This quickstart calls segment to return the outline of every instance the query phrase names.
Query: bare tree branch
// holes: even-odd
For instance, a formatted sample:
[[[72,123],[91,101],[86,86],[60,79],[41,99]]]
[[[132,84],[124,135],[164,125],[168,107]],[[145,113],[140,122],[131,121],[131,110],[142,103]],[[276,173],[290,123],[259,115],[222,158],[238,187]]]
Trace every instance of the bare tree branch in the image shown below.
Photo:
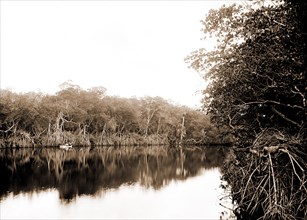
[[[269,103],[279,105],[288,107],[292,108],[296,108],[304,110],[304,107],[302,106],[294,105],[286,104],[272,100],[258,100],[260,101],[247,102],[242,105],[260,104],[264,104]]]
[[[289,122],[299,127],[301,127],[301,125],[294,121],[288,118],[283,114],[276,109],[277,108],[272,107],[272,110],[284,119]]]

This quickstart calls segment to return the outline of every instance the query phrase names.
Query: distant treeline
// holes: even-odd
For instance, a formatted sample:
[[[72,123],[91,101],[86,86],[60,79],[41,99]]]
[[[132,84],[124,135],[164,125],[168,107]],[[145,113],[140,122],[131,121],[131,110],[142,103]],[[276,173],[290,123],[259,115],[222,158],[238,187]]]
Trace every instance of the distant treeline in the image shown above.
[[[63,83],[60,91],[53,95],[49,95],[36,92],[24,93],[17,93],[7,90],[1,90],[0,111],[0,146],[4,147],[25,146],[52,146],[70,142],[75,145],[141,145],[145,144],[149,145],[154,144],[172,145],[181,144],[205,144],[210,143],[216,144],[225,143],[230,141],[230,137],[223,135],[223,129],[218,129],[212,126],[207,115],[200,111],[189,108],[185,106],[177,106],[159,97],[129,98],[125,98],[110,96],[106,96],[106,89],[102,87],[96,87],[85,90],[76,85],[69,83]]]

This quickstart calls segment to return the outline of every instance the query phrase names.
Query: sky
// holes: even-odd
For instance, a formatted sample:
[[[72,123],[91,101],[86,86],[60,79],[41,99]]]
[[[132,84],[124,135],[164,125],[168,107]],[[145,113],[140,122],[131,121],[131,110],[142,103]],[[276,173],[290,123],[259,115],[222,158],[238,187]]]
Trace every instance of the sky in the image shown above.
[[[218,7],[230,1],[212,1],[208,0],[200,1],[62,1],[0,1],[1,7],[1,62],[0,83],[1,89],[10,89],[16,92],[40,92],[53,94],[59,90],[59,84],[69,80],[85,89],[98,86],[106,87],[108,95],[127,97],[159,96],[174,103],[191,107],[199,107],[201,96],[200,90],[207,84],[196,71],[188,68],[188,64],[183,61],[192,51],[202,48],[212,48],[212,42],[202,41],[201,23],[209,9]]]

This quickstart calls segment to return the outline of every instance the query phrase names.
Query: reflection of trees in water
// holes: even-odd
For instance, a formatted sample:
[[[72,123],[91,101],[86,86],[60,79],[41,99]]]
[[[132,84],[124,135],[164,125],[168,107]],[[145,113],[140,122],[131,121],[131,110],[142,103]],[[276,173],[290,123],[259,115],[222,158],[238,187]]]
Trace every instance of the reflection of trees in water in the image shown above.
[[[126,147],[122,148],[110,147],[100,147],[93,148],[87,147],[85,148],[75,148],[69,151],[52,148],[30,149],[4,149],[0,151],[0,166],[1,178],[0,197],[4,196],[8,192],[12,192],[16,194],[20,192],[30,192],[34,190],[45,188],[57,188],[60,193],[60,198],[67,201],[76,197],[76,195],[88,194],[93,195],[102,190],[106,190],[112,188],[117,188],[123,184],[132,184],[137,182],[146,187],[151,187],[158,189],[166,185],[172,180],[183,180],[189,177],[197,175],[201,168],[207,168],[220,167],[224,156],[224,149],[220,147],[204,148],[186,148],[178,149],[162,147]]]

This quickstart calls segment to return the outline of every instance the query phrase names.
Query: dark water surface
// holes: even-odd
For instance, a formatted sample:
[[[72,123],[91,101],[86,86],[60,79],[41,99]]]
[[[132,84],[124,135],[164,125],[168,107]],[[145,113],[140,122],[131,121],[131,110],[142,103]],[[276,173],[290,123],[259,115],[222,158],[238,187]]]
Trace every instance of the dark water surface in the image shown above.
[[[153,147],[88,147],[74,148],[69,151],[53,148],[0,149],[0,172],[1,176],[0,191],[0,219],[121,219],[135,218],[168,219],[220,219],[221,215],[225,220],[229,214],[228,210],[219,205],[221,198],[226,195],[221,186],[220,169],[226,150],[221,147],[208,147],[204,148],[190,147],[179,149],[155,146]],[[229,206],[228,199],[221,202]]]

